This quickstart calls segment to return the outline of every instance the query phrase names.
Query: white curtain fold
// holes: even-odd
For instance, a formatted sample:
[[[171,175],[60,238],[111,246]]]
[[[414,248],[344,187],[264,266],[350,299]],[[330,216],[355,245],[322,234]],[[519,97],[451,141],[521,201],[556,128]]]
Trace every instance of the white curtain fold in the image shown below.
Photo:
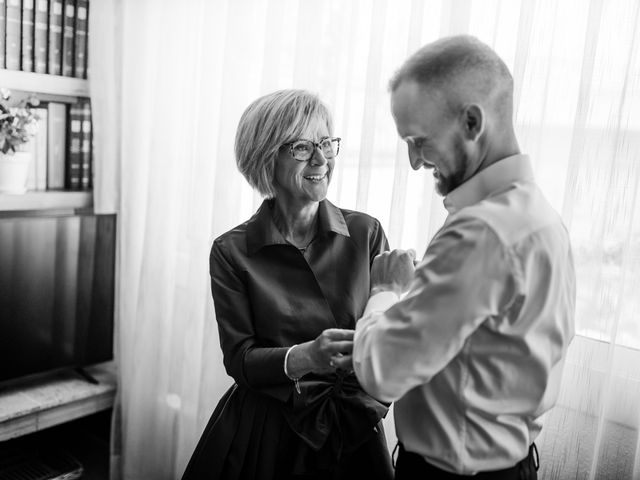
[[[117,353],[120,387],[115,411],[112,479],[175,479],[181,474],[215,404],[232,381],[224,372],[209,287],[208,254],[212,239],[249,217],[260,201],[234,167],[233,146],[236,126],[243,109],[259,95],[281,88],[305,88],[316,92],[330,105],[342,146],[328,198],[342,207],[362,210],[380,219],[393,247],[424,249],[446,214],[428,173],[412,171],[389,112],[387,81],[406,56],[425,43],[453,33],[471,33],[492,46],[507,62],[516,81],[516,127],[523,152],[531,154],[537,179],[548,198],[566,220],[574,246],[578,276],[577,337],[569,351],[558,406],[548,414],[539,440],[542,479],[589,478],[631,479],[640,477],[640,321],[640,213],[638,193],[640,186],[640,0],[520,0],[323,0],[187,0],[181,3],[167,0],[103,0],[92,6],[90,14],[90,81],[95,127],[95,204],[97,210],[119,212]]]

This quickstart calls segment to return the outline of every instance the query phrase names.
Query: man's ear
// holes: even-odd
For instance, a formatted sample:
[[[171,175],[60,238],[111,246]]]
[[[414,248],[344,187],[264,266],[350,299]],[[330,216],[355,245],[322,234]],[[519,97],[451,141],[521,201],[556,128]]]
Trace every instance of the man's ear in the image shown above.
[[[477,141],[483,132],[485,127],[485,116],[482,107],[476,104],[469,104],[464,108],[463,115],[464,133],[467,140],[473,141]]]

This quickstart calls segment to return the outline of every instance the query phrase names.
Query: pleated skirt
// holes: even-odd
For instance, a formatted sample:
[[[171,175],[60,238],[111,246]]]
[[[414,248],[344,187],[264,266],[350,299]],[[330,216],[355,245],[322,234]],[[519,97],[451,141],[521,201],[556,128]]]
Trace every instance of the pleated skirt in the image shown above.
[[[354,452],[337,460],[332,458],[330,449],[313,450],[290,428],[282,412],[282,404],[277,399],[234,385],[224,394],[216,407],[195,449],[181,480],[277,480],[298,478],[303,479],[346,479],[363,478],[379,480],[389,480],[393,478],[391,463],[381,422],[368,440]]]

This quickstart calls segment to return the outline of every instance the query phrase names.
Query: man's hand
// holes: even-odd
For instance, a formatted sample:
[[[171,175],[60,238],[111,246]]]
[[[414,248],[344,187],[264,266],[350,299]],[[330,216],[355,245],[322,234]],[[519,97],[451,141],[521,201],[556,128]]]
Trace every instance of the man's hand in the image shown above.
[[[414,264],[415,255],[415,250],[401,250],[397,249],[390,252],[384,252],[375,257],[371,271],[371,285],[370,296],[383,291],[392,291],[399,295],[407,291],[410,283],[413,278],[415,269]]]

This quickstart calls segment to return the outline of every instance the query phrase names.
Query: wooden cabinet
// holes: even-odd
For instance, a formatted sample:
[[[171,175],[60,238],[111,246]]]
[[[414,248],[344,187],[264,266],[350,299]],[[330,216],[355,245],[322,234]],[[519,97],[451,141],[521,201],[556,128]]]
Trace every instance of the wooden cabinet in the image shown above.
[[[95,385],[78,374],[68,371],[63,371],[45,375],[15,383],[8,387],[0,388],[0,442],[32,433],[104,410],[111,408],[114,402],[116,387],[115,373],[112,364],[103,364],[86,368],[86,372],[99,382]]]
[[[95,385],[73,371],[62,371],[22,380],[0,388],[0,469],[1,478],[3,469],[30,470],[42,461],[43,455],[55,455],[59,469],[62,457],[72,462],[82,469],[84,479],[108,480],[111,414],[116,392],[116,378],[113,363],[106,363],[86,368],[86,373],[99,382]],[[18,476],[7,478],[32,478]]]
[[[111,415],[116,391],[116,377],[113,362],[85,368],[87,372],[99,382],[95,385],[73,371],[60,371],[19,380],[11,383],[0,384],[0,478],[33,478],[28,476],[3,477],[3,470],[17,456],[29,467],[31,455],[50,449],[67,453],[78,460],[84,469],[83,478],[93,480],[108,480]],[[89,97],[88,80],[74,78],[0,69],[0,87],[10,89],[14,98],[34,93],[41,101],[74,104],[80,99]],[[72,212],[90,210],[93,206],[93,191],[38,190],[20,194],[0,194],[0,215],[29,215],[34,212]]]

